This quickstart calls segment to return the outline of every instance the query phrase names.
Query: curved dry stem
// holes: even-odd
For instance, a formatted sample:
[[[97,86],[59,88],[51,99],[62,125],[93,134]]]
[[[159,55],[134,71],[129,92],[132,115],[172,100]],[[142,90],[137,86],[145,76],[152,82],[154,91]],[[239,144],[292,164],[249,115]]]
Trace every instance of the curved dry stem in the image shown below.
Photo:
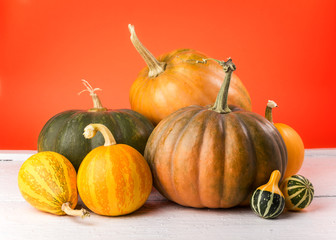
[[[110,130],[105,126],[102,124],[89,124],[84,128],[84,132],[83,134],[85,138],[89,139],[94,137],[99,130],[102,134],[104,138],[105,142],[104,146],[110,146],[116,144],[116,141]]]
[[[83,208],[79,210],[72,209],[69,202],[65,202],[67,203],[63,203],[61,209],[64,212],[68,215],[73,216],[79,216],[83,218],[88,217],[90,217],[90,213],[86,210]]]
[[[93,103],[93,108],[92,108],[88,111],[95,111],[93,112],[100,111],[106,111],[107,109],[102,105],[100,100],[98,96],[95,92],[96,91],[101,90],[99,91],[103,90],[99,88],[93,88],[86,80],[82,79],[82,82],[86,88],[77,94],[79,95],[84,92],[89,92],[91,97],[92,97]]]
[[[272,109],[279,106],[274,102],[275,101],[269,100],[268,101],[265,112],[265,118],[271,122],[273,123],[273,120]]]
[[[130,38],[133,45],[144,60],[146,63],[149,69],[148,78],[152,78],[156,77],[165,71],[165,67],[167,63],[158,61],[149,51],[147,48],[145,48],[138,38],[135,32],[134,27],[133,25],[129,24],[128,27],[131,34]]]

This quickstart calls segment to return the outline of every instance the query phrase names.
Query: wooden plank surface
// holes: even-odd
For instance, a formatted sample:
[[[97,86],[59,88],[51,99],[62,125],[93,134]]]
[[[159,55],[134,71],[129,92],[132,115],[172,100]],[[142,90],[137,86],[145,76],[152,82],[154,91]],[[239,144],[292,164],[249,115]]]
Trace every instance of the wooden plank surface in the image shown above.
[[[22,162],[35,152],[29,151],[0,151],[0,240],[25,239],[88,239],[92,240],[107,239],[237,239],[336,239],[336,183],[335,179],[336,163],[336,149],[317,149],[315,150],[306,150],[305,160],[300,173],[310,179],[315,188],[315,196],[313,202],[304,212],[284,212],[279,218],[272,220],[266,220],[258,217],[248,208],[218,209],[197,209],[182,207],[163,198],[157,191],[153,190],[146,204],[136,212],[127,216],[117,217],[104,217],[92,213],[90,218],[83,219],[66,216],[60,217],[38,211],[25,202],[21,195],[17,186],[17,175]]]

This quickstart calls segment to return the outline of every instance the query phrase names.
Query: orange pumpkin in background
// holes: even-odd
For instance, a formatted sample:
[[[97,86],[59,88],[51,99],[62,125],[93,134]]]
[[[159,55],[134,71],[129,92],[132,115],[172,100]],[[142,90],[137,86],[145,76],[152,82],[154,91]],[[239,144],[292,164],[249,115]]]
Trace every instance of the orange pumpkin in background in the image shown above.
[[[143,156],[137,150],[126,144],[117,144],[112,134],[107,127],[101,124],[89,124],[84,131],[85,138],[93,138],[99,130],[105,140],[105,144],[92,150],[84,159],[79,167],[77,181],[79,194],[85,205],[94,212],[101,215],[112,216],[117,216],[132,213],[142,206],[146,201],[152,189],[152,177],[149,166]]]
[[[274,125],[280,133],[285,143],[287,149],[288,159],[287,168],[284,174],[284,178],[290,177],[295,174],[300,170],[304,160],[304,145],[302,140],[300,136],[294,129],[287,125],[282,123],[275,123]],[[266,107],[265,116],[269,121],[273,123],[272,109],[278,105],[273,101],[269,100]]]
[[[163,119],[180,108],[195,105],[205,106],[213,103],[215,100],[225,76],[225,72],[218,64],[211,62],[207,64],[197,64],[197,62],[209,57],[197,51],[190,49],[180,49],[164,54],[156,59],[141,43],[137,37],[133,26],[129,25],[131,36],[131,40],[134,46],[146,62],[147,66],[141,70],[137,78],[132,85],[130,91],[130,102],[132,110],[136,111],[144,115],[155,124],[159,123]],[[248,91],[235,73],[232,74],[230,89],[228,99],[229,104],[232,104],[246,110],[251,110],[251,100]]]

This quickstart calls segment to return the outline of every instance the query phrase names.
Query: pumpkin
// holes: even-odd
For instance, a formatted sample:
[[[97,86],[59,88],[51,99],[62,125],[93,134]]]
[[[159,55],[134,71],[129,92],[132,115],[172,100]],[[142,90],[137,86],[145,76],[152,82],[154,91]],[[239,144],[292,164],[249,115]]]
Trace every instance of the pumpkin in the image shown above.
[[[261,217],[266,219],[271,218],[275,218],[279,216],[283,212],[285,205],[285,198],[278,185],[280,180],[281,175],[279,171],[275,169],[272,173],[268,183],[257,188],[253,194],[251,200],[251,207],[254,212]]]
[[[279,169],[284,173],[287,162],[287,155],[284,143],[279,133],[273,125],[262,116],[233,106],[228,107],[227,100],[231,74],[236,68],[230,58],[227,62],[218,61],[226,72],[226,76],[215,103],[212,107],[194,106],[183,108],[173,113],[163,120],[156,126],[148,140],[145,151],[145,157],[151,168],[154,180],[154,185],[160,193],[169,199],[181,205],[199,208],[227,208],[239,205],[248,205],[253,191],[259,186],[267,181],[273,170]]]
[[[81,217],[89,216],[89,213],[84,209],[78,210],[74,210],[77,204],[78,196],[76,178],[76,171],[68,159],[58,153],[49,151],[40,152],[29,157],[22,165],[18,174],[18,183],[19,189],[24,199],[34,207],[42,211],[58,215],[64,215],[83,216]]]
[[[294,211],[298,211],[302,210],[310,205],[313,199],[314,195],[314,188],[312,184],[308,179],[301,175],[294,175],[287,178],[282,182],[280,187],[285,197],[285,205],[288,210]]]
[[[287,125],[282,123],[275,123],[274,125],[280,133],[285,143],[287,149],[288,159],[287,168],[284,174],[284,179],[297,173],[298,173],[302,166],[304,159],[304,145],[302,140],[300,136],[294,129]],[[274,101],[269,100],[265,112],[265,117],[271,122],[273,122],[272,109],[278,106]]]
[[[90,141],[82,137],[82,133],[85,126],[92,122],[97,123],[101,123],[108,127],[119,143],[124,143],[136,148],[139,152],[143,154],[146,142],[153,128],[152,123],[142,115],[132,110],[127,109],[109,110],[102,106],[101,102],[98,96],[95,92],[99,88],[93,89],[89,83],[83,80],[84,85],[88,88],[83,91],[89,91],[94,103],[94,107],[88,110],[68,110],[55,115],[45,124],[40,133],[38,139],[38,151],[54,151],[59,153],[68,158],[77,170],[81,162],[88,153],[93,149],[104,144],[104,137],[99,133],[96,138]]]
[[[133,26],[129,25],[131,36],[131,40],[134,46],[145,61],[147,66],[140,71],[130,90],[130,103],[132,109],[144,115],[156,125],[160,121],[176,110],[191,105],[198,105],[205,106],[214,102],[217,94],[223,81],[225,74],[221,67],[216,64],[211,62],[207,64],[197,64],[198,61],[209,57],[197,51],[190,49],[181,49],[175,50],[161,56],[156,59],[142,44],[137,37]],[[233,74],[228,98],[229,103],[240,107],[247,110],[251,110],[251,100],[248,92],[243,84],[240,80],[237,75]]]
[[[105,144],[92,150],[84,159],[79,168],[77,181],[79,194],[82,200],[87,207],[94,212],[101,215],[112,216],[116,216],[128,214],[133,212],[140,208],[146,201],[152,189],[152,177],[149,166],[143,156],[135,149],[130,146],[123,144],[117,144],[113,136],[106,126],[99,124],[90,124],[85,128],[84,133],[85,138],[93,138],[99,130],[105,138]]]

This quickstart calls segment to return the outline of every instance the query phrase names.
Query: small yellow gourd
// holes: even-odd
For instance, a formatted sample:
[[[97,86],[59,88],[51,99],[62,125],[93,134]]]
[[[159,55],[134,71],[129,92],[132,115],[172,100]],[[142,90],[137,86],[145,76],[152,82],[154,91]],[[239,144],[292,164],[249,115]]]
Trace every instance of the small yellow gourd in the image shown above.
[[[19,189],[24,199],[34,207],[42,211],[58,215],[69,215],[85,217],[90,215],[85,209],[78,210],[74,210],[77,204],[78,196],[76,182],[76,172],[69,160],[62,155],[51,151],[45,151],[33,155],[24,162],[21,167],[18,174],[18,183]]]

